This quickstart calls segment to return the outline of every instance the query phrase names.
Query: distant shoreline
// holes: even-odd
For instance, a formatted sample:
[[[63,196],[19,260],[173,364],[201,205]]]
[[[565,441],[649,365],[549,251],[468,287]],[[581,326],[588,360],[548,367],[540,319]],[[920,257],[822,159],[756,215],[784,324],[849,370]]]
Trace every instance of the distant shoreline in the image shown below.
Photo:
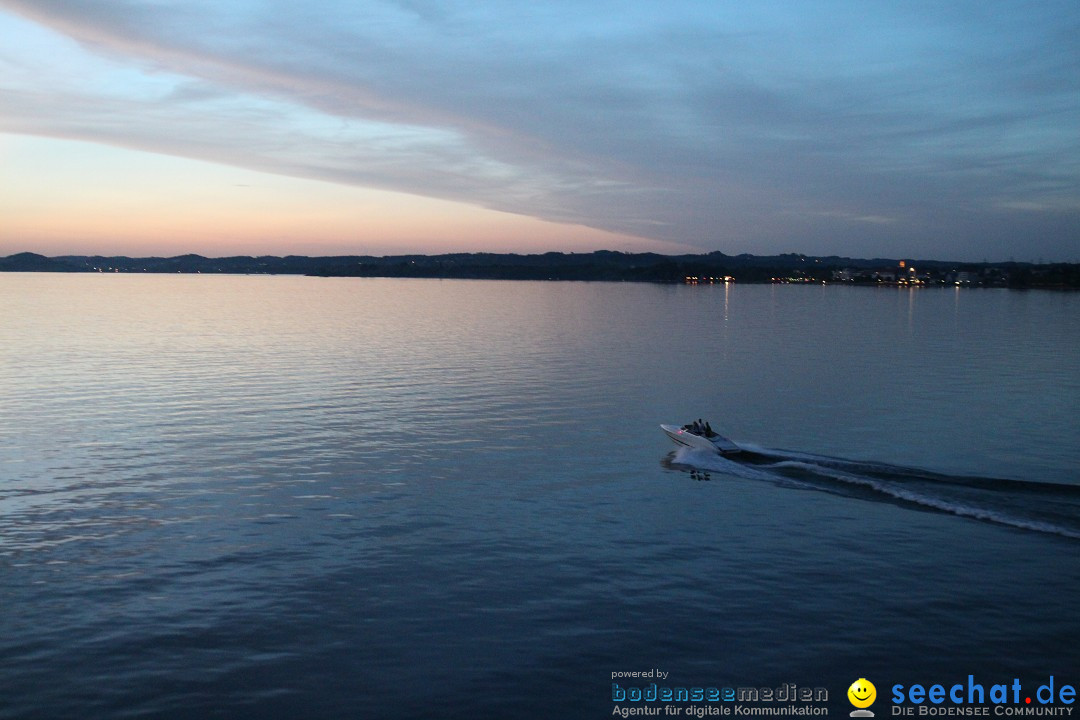
[[[47,256],[26,252],[0,258],[0,272],[68,272],[309,275],[327,277],[362,277],[639,282],[670,284],[771,283],[930,286],[950,285],[984,287],[1080,289],[1080,263],[980,263],[927,260],[875,259],[789,254],[769,256],[742,255],[732,256],[717,252],[695,255],[669,255],[597,251],[588,253],[553,253],[533,254],[464,253],[432,255],[364,256],[239,256],[212,258],[192,254],[173,257]]]

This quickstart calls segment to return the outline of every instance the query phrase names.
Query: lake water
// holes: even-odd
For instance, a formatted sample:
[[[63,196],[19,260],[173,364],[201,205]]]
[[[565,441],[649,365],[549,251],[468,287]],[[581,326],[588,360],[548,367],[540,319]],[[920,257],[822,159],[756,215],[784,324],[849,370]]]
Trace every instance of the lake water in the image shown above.
[[[1029,693],[1050,677],[1080,683],[1080,294],[997,290],[503,282],[280,277],[0,274],[0,718],[607,718],[613,714],[612,673],[661,669],[672,686],[827,687],[830,715],[848,716],[847,685],[863,676],[878,685],[877,717],[887,716],[891,685],[961,681],[971,674],[987,685],[1019,679]],[[700,418],[758,453],[753,464],[676,450],[657,426]]]

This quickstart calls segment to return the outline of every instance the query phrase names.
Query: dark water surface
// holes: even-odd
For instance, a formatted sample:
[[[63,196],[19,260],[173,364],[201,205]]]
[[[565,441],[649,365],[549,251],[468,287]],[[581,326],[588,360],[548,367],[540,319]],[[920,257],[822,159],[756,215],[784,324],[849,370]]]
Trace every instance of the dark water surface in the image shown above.
[[[220,717],[301,718],[604,718],[612,714],[612,673],[661,668],[671,685],[827,687],[831,716],[847,717],[846,686],[861,676],[878,684],[880,718],[893,683],[950,683],[973,674],[987,683],[1080,680],[1080,295],[1043,292],[767,286],[687,287],[617,284],[175,276],[1,275],[0,288],[0,718]],[[657,426],[701,417],[757,452],[751,464],[675,450]]]

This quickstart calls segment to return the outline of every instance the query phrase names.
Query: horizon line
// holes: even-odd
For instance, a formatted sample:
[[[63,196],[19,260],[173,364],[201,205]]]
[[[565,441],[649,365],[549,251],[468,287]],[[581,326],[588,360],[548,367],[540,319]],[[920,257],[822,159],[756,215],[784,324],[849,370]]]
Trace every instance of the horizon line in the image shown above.
[[[140,255],[71,253],[56,255],[47,255],[29,250],[20,251],[0,257],[0,261],[20,256],[34,256],[53,260],[67,258],[94,258],[140,260],[173,260],[183,258],[196,258],[208,260],[223,260],[239,258],[278,258],[330,259],[341,258],[369,258],[383,260],[397,258],[434,258],[456,256],[474,256],[541,257],[547,255],[580,256],[603,254],[630,256],[652,256],[666,258],[701,258],[718,255],[728,258],[754,258],[758,259],[795,257],[819,260],[847,260],[867,262],[915,262],[948,263],[963,265],[1080,265],[1080,260],[1019,260],[1012,258],[1005,260],[965,260],[918,257],[908,255],[891,257],[863,257],[833,254],[825,255],[814,255],[795,251],[773,254],[740,253],[732,255],[719,250],[676,254],[647,251],[640,252],[611,249],[598,249],[586,251],[568,251],[554,250],[524,253],[516,252],[466,251],[431,253],[409,253],[377,255],[356,253],[317,255],[295,254],[237,254],[213,256],[191,252],[174,255]]]

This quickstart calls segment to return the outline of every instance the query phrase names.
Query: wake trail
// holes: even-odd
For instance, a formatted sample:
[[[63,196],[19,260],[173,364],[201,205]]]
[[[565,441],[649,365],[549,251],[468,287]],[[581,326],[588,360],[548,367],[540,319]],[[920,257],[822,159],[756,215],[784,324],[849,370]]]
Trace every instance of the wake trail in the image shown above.
[[[873,500],[889,501],[961,517],[1080,540],[1080,486],[1045,482],[949,475],[915,468],[767,448],[740,442],[746,452],[738,456],[721,456],[703,451],[681,448],[672,457],[673,464],[750,480],[764,480],[790,487],[816,490]]]

